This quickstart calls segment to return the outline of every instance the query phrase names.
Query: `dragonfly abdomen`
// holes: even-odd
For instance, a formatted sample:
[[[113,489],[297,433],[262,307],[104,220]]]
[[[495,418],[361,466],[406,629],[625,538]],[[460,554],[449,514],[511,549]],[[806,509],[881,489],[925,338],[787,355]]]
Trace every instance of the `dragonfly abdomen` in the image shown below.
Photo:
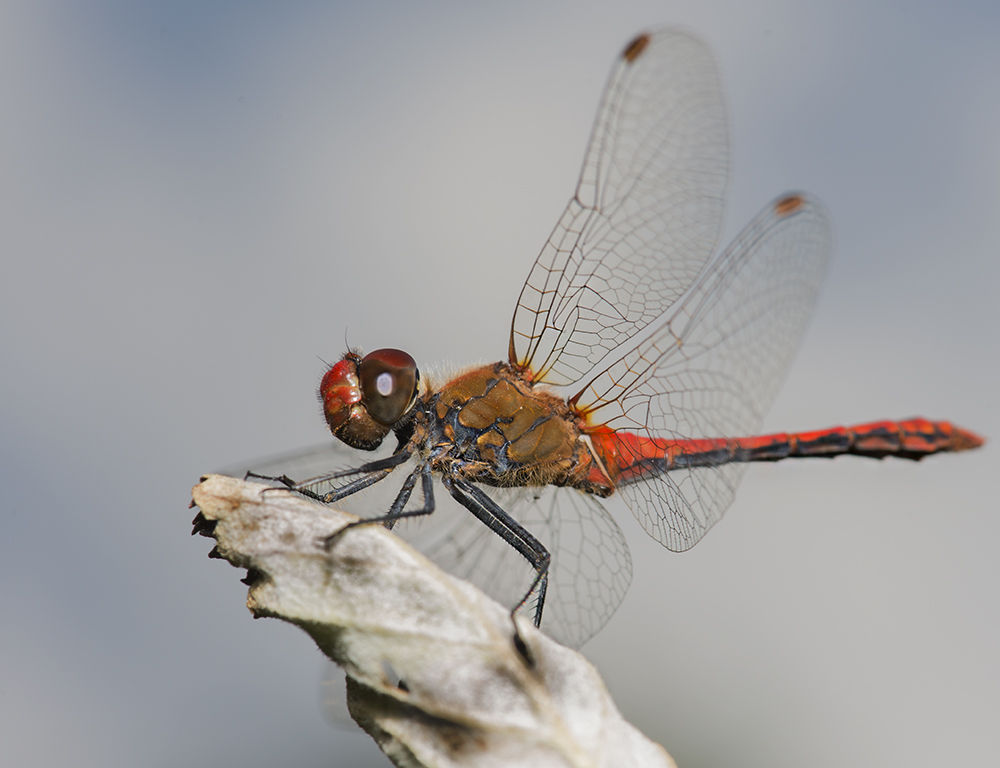
[[[982,445],[983,439],[946,421],[930,421],[919,417],[903,421],[882,421],[847,427],[837,427],[818,431],[750,438],[746,441],[750,454],[746,461],[770,461],[796,457],[830,457],[847,454],[876,458],[888,456],[916,460],[935,453],[967,450]],[[786,438],[784,447],[778,445],[781,437]],[[768,448],[767,441],[771,441],[773,447]]]
[[[982,445],[983,439],[946,421],[938,422],[915,418],[903,421],[882,421],[848,427],[835,427],[817,431],[796,433],[778,433],[754,437],[677,440],[650,438],[627,432],[597,432],[592,438],[616,482],[637,481],[650,474],[675,470],[717,466],[735,462],[776,461],[788,458],[821,457],[828,458],[848,454],[877,458],[888,456],[917,460],[934,453],[963,451]]]

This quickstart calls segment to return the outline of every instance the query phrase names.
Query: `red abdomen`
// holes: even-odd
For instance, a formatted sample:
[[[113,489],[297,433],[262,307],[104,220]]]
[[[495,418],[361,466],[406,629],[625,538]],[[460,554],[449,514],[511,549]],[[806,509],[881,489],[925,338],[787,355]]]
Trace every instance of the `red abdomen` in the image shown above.
[[[878,458],[890,455],[913,460],[935,453],[967,450],[984,444],[982,437],[948,423],[915,418],[904,421],[883,421],[848,427],[836,427],[818,431],[795,433],[779,433],[754,437],[677,440],[646,437],[633,433],[597,428],[589,433],[595,450],[615,483],[627,483],[651,474],[685,468],[716,466],[733,462],[772,461],[801,457],[831,457],[847,454]]]

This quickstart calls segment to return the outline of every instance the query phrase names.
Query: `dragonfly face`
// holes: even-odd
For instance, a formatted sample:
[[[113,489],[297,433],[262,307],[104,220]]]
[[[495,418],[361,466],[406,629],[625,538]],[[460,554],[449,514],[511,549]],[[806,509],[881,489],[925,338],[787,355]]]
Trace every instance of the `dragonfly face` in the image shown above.
[[[349,446],[368,451],[378,448],[391,429],[414,404],[419,382],[419,373],[414,359],[408,353],[395,349],[387,348],[373,351],[364,357],[350,351],[328,370],[321,382],[319,395],[327,422],[332,433]]]

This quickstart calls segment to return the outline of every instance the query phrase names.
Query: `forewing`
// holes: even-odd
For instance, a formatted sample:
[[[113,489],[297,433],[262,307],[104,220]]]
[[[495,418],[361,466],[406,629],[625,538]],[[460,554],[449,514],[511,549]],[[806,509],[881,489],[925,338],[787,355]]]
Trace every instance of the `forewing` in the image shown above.
[[[681,31],[668,29],[638,37],[620,57],[606,85],[586,154],[577,190],[532,268],[515,308],[510,339],[510,361],[533,369],[536,379],[561,386],[577,382],[607,355],[665,312],[691,285],[717,247],[722,228],[728,177],[727,119],[721,85],[713,57],[702,42]]]
[[[831,232],[826,214],[816,202],[798,193],[774,201],[741,233],[658,329],[646,340],[608,366],[582,390],[575,400],[593,424],[606,423],[612,428],[670,440],[746,437],[757,433],[785,375],[815,303],[830,252]],[[621,487],[636,517],[650,535],[673,551],[691,548],[729,507],[746,464],[729,464],[710,468],[680,469],[653,475]]]

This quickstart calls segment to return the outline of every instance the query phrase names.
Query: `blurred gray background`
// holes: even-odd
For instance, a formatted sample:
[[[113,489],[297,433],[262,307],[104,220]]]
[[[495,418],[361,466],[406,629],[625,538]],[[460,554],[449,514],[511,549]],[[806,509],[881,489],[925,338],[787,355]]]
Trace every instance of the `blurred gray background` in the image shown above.
[[[276,621],[251,621],[239,572],[207,557],[211,542],[190,536],[189,488],[206,472],[325,439],[314,392],[324,365],[351,344],[406,348],[426,370],[502,358],[516,292],[573,188],[602,85],[615,56],[636,31],[669,22],[699,32],[719,57],[732,111],[734,158],[729,235],[781,191],[805,188],[826,203],[835,224],[835,259],[813,325],[766,428],[795,430],[918,415],[951,420],[994,439],[983,451],[913,463],[846,458],[753,467],[726,519],[694,551],[674,556],[646,537],[621,503],[611,505],[632,545],[636,571],[632,589],[609,627],[586,647],[626,716],[689,768],[696,766],[995,766],[1000,764],[1000,562],[996,441],[1000,439],[997,291],[1000,283],[1000,6],[996,2],[793,2],[686,0],[679,2],[349,3],[0,3],[0,560],[4,601],[0,631],[0,763],[12,766],[383,765],[367,737],[330,728],[317,702],[322,659],[304,633]]]

